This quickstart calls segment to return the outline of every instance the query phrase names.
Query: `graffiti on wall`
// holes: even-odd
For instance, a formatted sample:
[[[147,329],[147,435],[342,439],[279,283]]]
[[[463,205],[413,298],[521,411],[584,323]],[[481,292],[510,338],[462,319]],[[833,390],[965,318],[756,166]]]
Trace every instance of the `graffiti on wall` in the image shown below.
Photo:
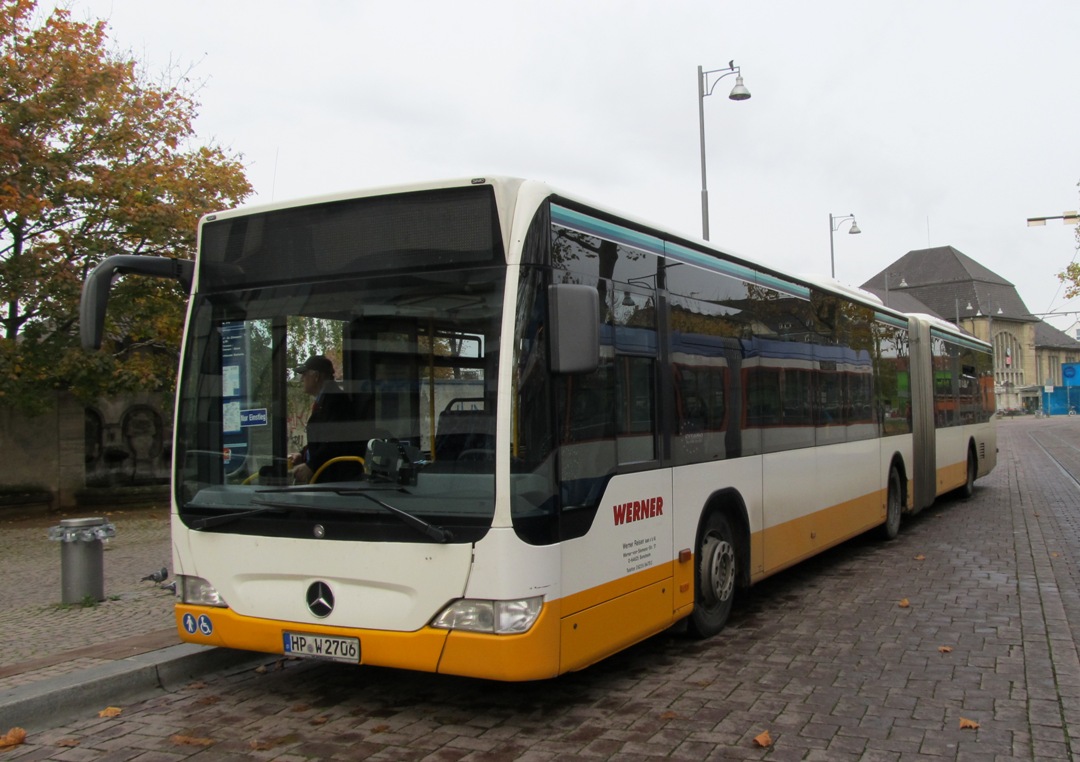
[[[135,486],[168,483],[171,451],[171,430],[158,410],[148,404],[136,403],[114,409],[86,407],[85,412],[85,451],[86,485],[92,487]]]

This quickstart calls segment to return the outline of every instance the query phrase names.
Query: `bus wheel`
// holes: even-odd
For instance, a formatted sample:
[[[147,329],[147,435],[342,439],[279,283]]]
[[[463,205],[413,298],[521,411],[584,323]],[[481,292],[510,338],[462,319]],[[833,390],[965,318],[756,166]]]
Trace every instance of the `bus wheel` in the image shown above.
[[[891,540],[896,538],[900,529],[902,510],[902,493],[900,476],[896,468],[891,466],[889,474],[888,483],[886,519],[879,529],[879,537],[884,540]]]
[[[974,483],[977,476],[977,466],[974,451],[969,449],[968,454],[966,472],[966,479],[965,483],[961,489],[961,494],[963,498],[969,498],[973,496],[974,492]]]
[[[717,512],[710,515],[703,530],[699,544],[695,572],[695,601],[693,611],[689,618],[689,628],[692,634],[701,638],[710,637],[720,632],[728,620],[733,604],[737,574],[737,560],[733,530],[727,517],[722,513]]]

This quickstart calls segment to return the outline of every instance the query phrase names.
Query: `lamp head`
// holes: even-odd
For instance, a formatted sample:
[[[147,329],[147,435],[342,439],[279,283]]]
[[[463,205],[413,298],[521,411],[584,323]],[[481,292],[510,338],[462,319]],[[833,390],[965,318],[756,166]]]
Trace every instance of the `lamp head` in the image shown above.
[[[728,98],[737,101],[748,100],[751,96],[750,91],[745,87],[741,73],[737,75],[736,83]]]
[[[859,228],[856,222],[853,220],[848,232],[851,234],[859,234],[862,232]]]

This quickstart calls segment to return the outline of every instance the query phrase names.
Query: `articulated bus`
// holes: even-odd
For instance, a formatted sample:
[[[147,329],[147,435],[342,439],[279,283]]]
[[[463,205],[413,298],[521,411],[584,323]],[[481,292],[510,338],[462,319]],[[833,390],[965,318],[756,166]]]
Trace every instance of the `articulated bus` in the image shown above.
[[[172,527],[179,636],[192,643],[508,681],[543,679],[578,670],[681,622],[699,638],[723,629],[737,591],[868,530],[894,538],[903,520],[953,489],[967,493],[996,463],[991,348],[940,319],[891,311],[872,295],[825,280],[797,277],[523,180],[477,178],[219,212],[202,218],[195,261],[113,256],[94,270],[83,291],[84,344],[101,344],[110,281],[124,272],[176,278],[191,290],[175,413]],[[290,369],[314,352],[332,359],[350,412],[332,428],[349,469],[318,472],[301,484],[290,471],[290,455],[305,438],[305,397]]]

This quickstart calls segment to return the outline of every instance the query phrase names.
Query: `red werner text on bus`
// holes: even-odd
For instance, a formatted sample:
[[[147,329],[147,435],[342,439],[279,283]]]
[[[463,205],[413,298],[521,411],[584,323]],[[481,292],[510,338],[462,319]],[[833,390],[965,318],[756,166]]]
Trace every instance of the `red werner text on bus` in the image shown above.
[[[663,498],[658,496],[643,500],[624,503],[613,506],[614,522],[616,526],[644,519],[657,517],[663,515]]]

